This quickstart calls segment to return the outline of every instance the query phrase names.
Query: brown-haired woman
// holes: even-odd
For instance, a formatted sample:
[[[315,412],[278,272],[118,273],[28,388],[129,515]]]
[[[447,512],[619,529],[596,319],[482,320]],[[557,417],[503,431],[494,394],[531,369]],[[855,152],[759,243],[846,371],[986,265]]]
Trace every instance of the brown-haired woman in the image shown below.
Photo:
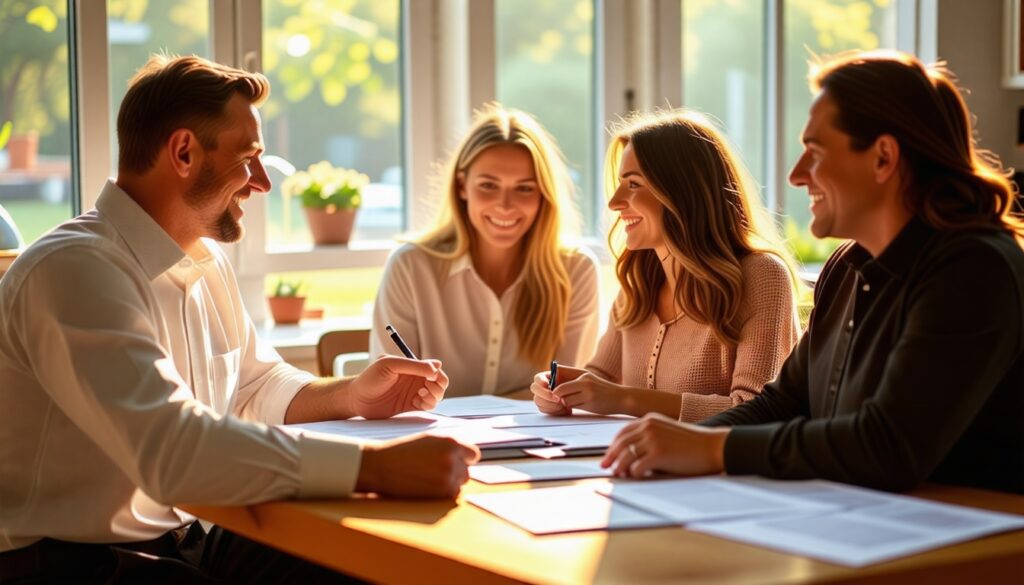
[[[613,137],[606,159],[606,183],[613,192],[608,205],[618,215],[608,240],[614,249],[624,230],[625,250],[618,253],[617,272],[622,290],[612,310],[608,330],[600,341],[596,355],[583,369],[560,366],[555,391],[549,389],[549,373],[538,373],[531,388],[538,408],[550,414],[569,414],[574,407],[597,413],[643,414],[655,411],[688,422],[702,419],[755,397],[763,385],[774,378],[798,339],[794,273],[748,175],[719,132],[702,115],[678,110],[633,117]]]

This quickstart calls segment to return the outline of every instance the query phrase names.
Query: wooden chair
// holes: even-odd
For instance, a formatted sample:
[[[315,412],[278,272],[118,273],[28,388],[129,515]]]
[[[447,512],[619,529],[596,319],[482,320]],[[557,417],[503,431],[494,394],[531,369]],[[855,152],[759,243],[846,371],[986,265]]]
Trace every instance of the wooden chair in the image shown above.
[[[366,329],[356,330],[337,330],[324,333],[317,342],[317,363],[320,376],[333,376],[335,358],[342,354],[365,354],[369,348],[369,337],[370,331]],[[364,360],[363,367],[368,356],[358,356]],[[343,371],[336,375],[349,375]]]

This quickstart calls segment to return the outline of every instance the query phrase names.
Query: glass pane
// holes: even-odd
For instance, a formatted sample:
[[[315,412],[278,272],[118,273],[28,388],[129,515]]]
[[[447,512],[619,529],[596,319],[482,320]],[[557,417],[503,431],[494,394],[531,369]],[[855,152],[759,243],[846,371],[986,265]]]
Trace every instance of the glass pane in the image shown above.
[[[112,173],[116,175],[117,163],[117,149],[116,122],[117,112],[126,91],[128,82],[153,53],[163,52],[178,55],[195,54],[209,59],[209,11],[208,0],[107,0],[108,31],[110,71]]]
[[[555,138],[569,162],[570,170],[578,189],[578,205],[584,217],[584,233],[596,233],[598,227],[596,210],[603,209],[603,194],[596,193],[594,158],[595,139],[594,126],[594,2],[590,0],[496,0],[495,6],[497,49],[496,96],[505,106],[518,108],[533,114]]]
[[[736,0],[729,2],[687,0],[683,2],[683,98],[685,106],[708,114],[717,120],[759,184],[764,186],[764,60],[762,52],[749,49],[764,46],[764,2],[760,0]]]
[[[368,321],[372,316],[373,305],[384,267],[279,273],[269,274],[265,279],[265,296],[272,296],[279,282],[298,285],[298,295],[306,297],[305,309],[308,317],[325,318],[342,318],[365,317]]]
[[[70,101],[67,3],[63,0],[43,0],[31,2],[0,2],[0,204],[10,213],[25,243],[29,243],[59,223],[71,217],[73,196],[70,189],[71,161]],[[5,234],[10,234],[0,227],[0,249],[17,246]]]
[[[352,169],[369,176],[369,184],[362,190],[362,203],[355,220],[354,239],[390,239],[403,228],[399,35],[400,0],[326,0],[319,2],[298,2],[294,0],[263,0],[263,67],[272,84],[271,97],[262,110],[268,164],[274,187],[267,200],[267,249],[280,249],[294,245],[307,246],[312,241],[298,197],[291,197],[285,205],[281,187],[285,175],[324,160],[336,167]]]
[[[785,6],[785,125],[784,129],[786,141],[785,161],[789,170],[802,152],[799,136],[807,119],[812,96],[807,84],[808,60],[812,54],[827,55],[850,49],[894,48],[896,43],[896,3],[888,0],[800,0],[787,2]],[[836,243],[828,244],[816,241],[807,233],[810,216],[809,203],[805,190],[793,188],[787,185],[783,192],[783,210],[787,217],[787,234],[794,243],[801,261],[812,263],[823,261]]]

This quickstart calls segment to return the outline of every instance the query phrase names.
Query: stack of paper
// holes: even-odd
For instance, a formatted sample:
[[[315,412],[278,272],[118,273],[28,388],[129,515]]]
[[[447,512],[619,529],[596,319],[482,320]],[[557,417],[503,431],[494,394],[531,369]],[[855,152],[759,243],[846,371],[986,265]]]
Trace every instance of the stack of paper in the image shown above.
[[[538,414],[538,408],[530,401],[516,400],[490,395],[444,398],[431,412],[440,416],[464,418],[491,417],[505,415],[530,414]]]
[[[687,529],[850,566],[863,566],[999,532],[1024,528],[1024,517],[939,503],[820,480],[786,481],[742,477],[738,478],[699,478],[607,485],[598,489],[614,499],[687,525]]]
[[[385,440],[422,433],[437,436],[451,437],[463,443],[477,445],[482,449],[515,447],[520,448],[534,447],[548,444],[544,439],[534,434],[528,434],[493,428],[483,425],[477,425],[465,420],[440,416],[422,412],[410,412],[379,420],[367,420],[360,418],[338,421],[327,421],[287,426],[288,428],[302,432],[322,433],[342,436],[356,440]]]
[[[576,462],[532,461],[533,462],[483,465],[475,465],[470,468],[469,473],[471,478],[482,483],[491,484],[576,479],[598,477],[611,477],[611,471],[600,467],[599,463],[595,461]]]

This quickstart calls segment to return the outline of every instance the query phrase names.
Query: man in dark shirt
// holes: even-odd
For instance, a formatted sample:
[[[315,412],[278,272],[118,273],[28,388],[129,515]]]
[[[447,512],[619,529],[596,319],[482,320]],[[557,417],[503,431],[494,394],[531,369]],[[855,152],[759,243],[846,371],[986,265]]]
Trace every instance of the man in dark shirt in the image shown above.
[[[821,65],[811,76],[816,95],[802,138],[805,148],[789,179],[810,192],[813,234],[851,239],[833,254],[819,276],[809,328],[775,380],[758,397],[694,426],[653,415],[629,425],[615,440],[602,463],[620,474],[641,477],[654,470],[690,475],[725,472],[783,478],[821,478],[892,490],[908,490],[924,480],[1024,492],[1024,258],[1021,220],[1011,212],[1015,194],[998,163],[980,155],[973,142],[969,113],[949,73],[898,53],[848,54]]]

